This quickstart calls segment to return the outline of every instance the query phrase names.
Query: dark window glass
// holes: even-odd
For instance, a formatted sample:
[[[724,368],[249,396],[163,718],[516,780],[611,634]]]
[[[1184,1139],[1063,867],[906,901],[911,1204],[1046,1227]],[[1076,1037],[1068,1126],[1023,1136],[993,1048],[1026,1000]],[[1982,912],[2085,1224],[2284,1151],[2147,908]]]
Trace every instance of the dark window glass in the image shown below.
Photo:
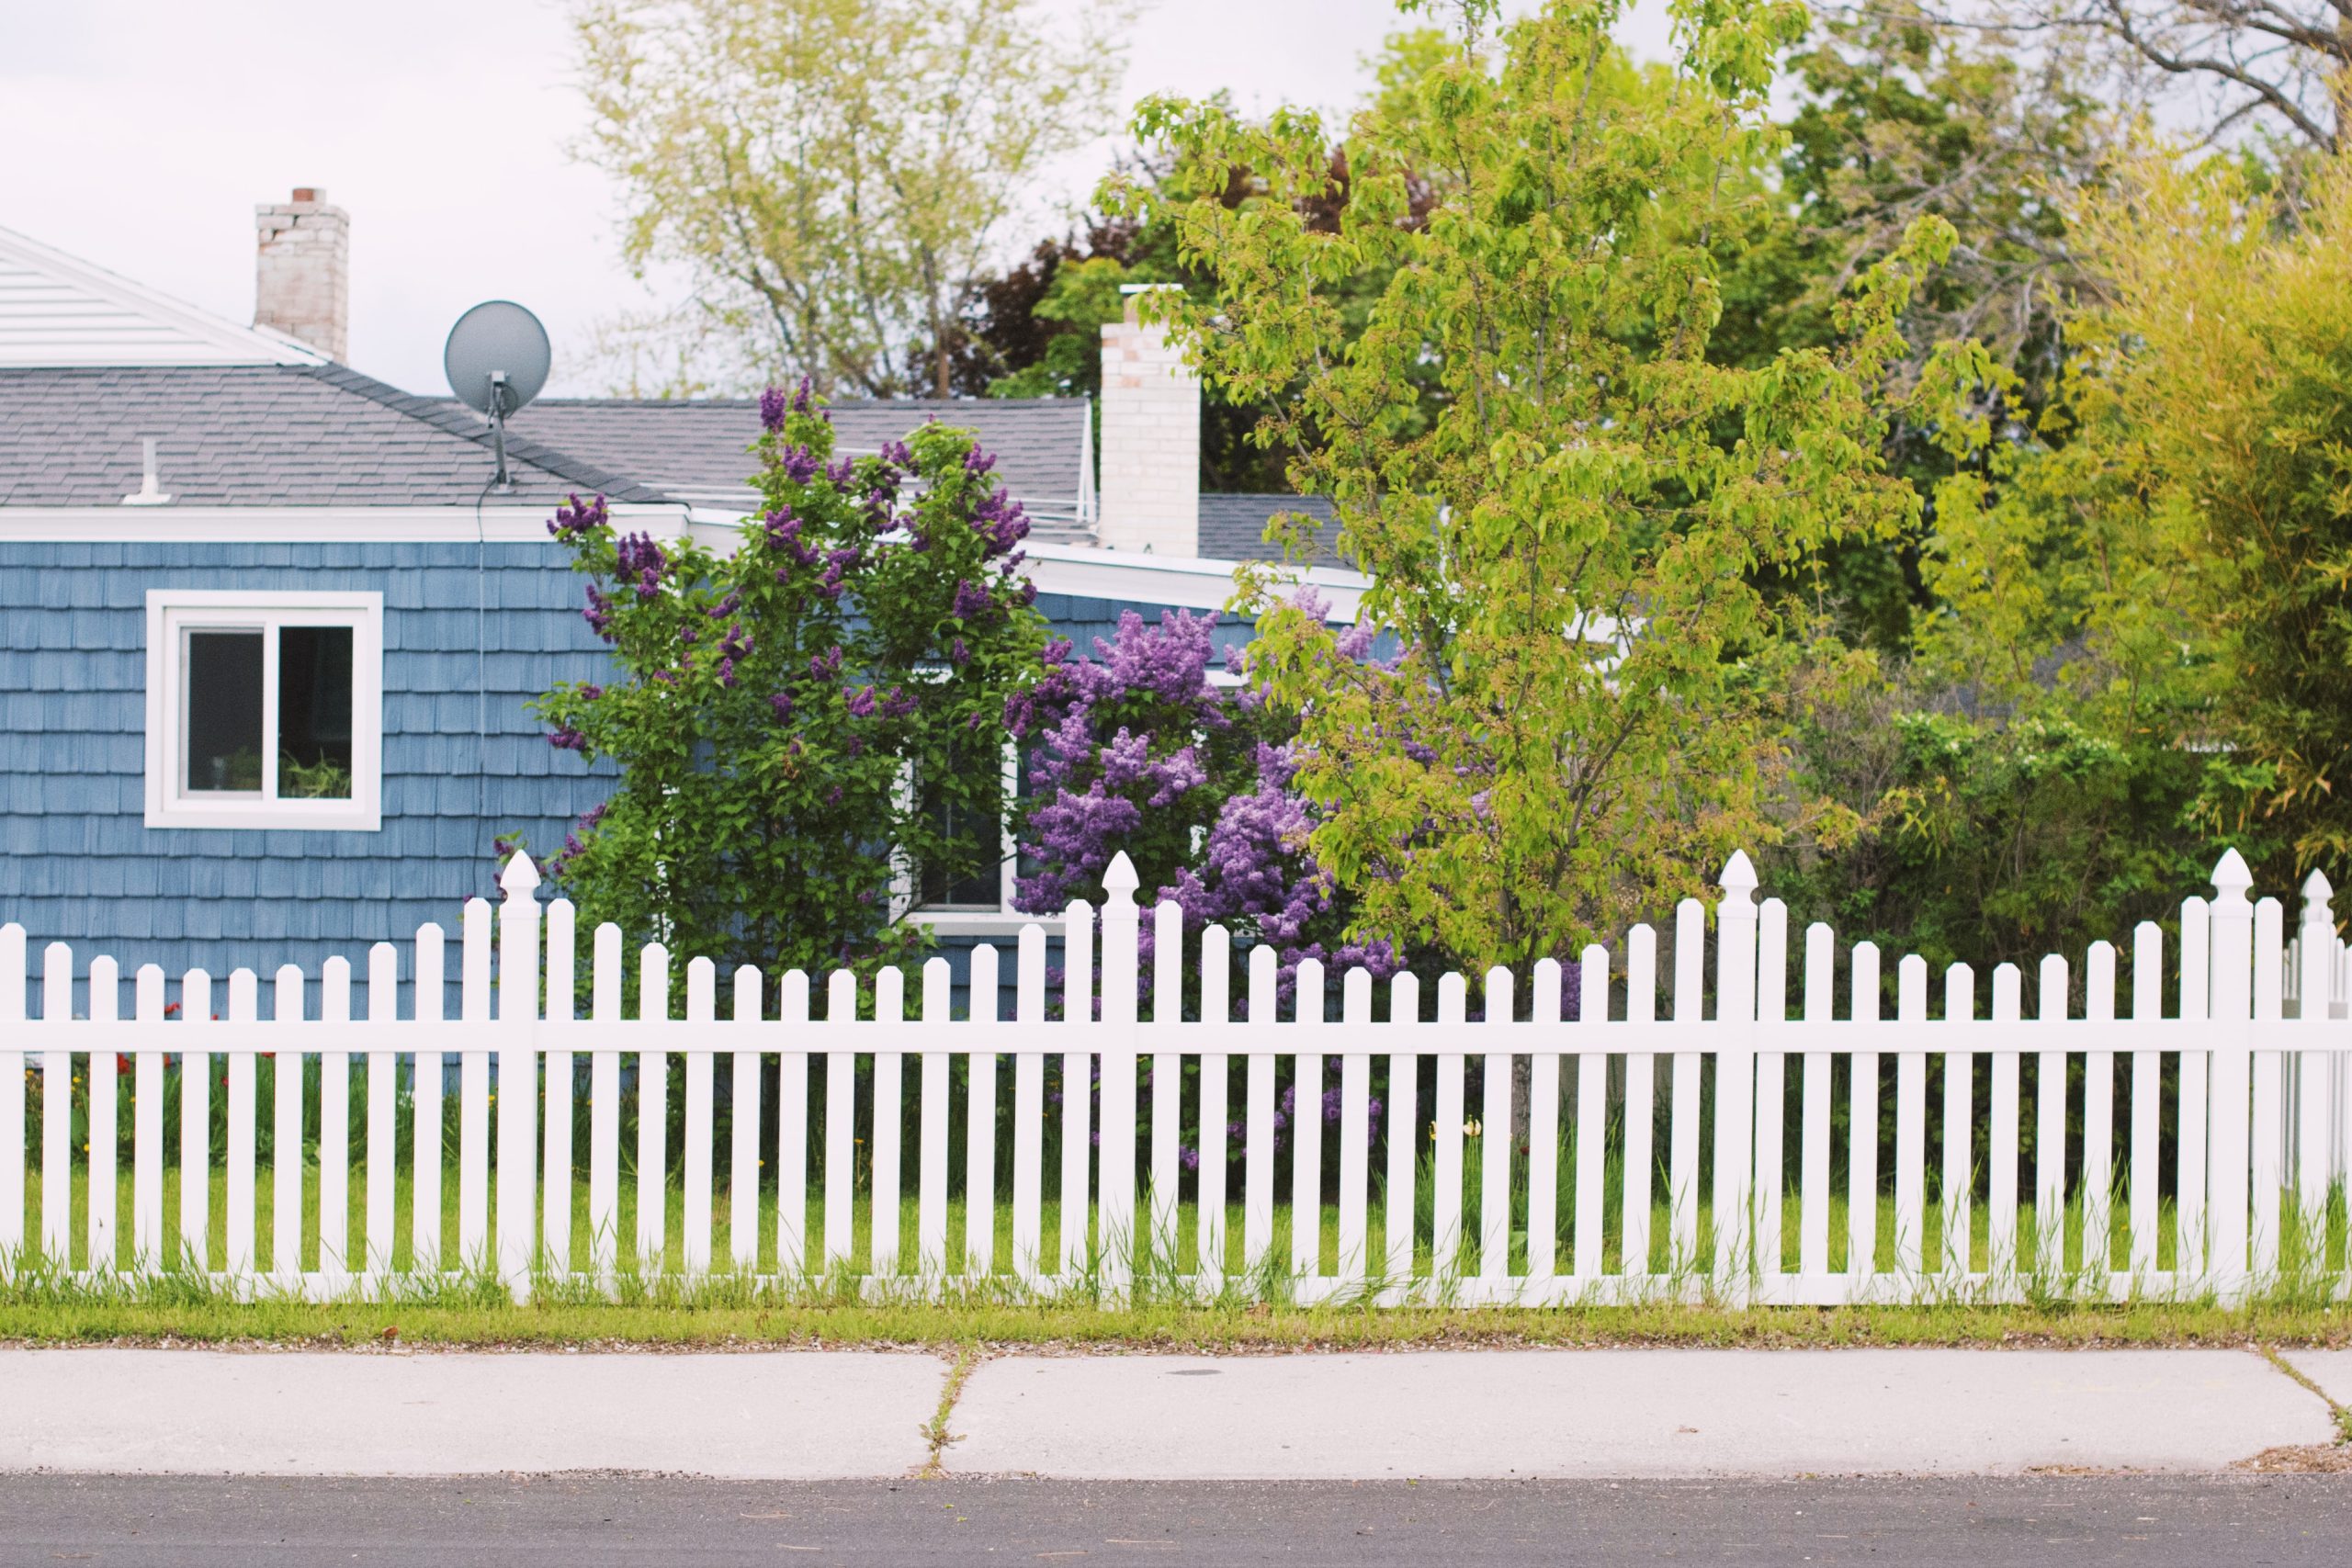
[[[281,798],[352,798],[354,629],[348,626],[285,626],[279,632],[278,717],[279,728],[278,793]]]
[[[188,792],[259,792],[263,782],[263,701],[264,633],[255,631],[190,631],[187,637],[187,770],[185,786]]]
[[[932,831],[967,849],[964,874],[952,874],[948,867],[927,863],[921,867],[918,882],[919,907],[997,909],[1001,903],[1000,876],[1001,826],[998,814],[958,802],[934,784],[925,786],[923,809]],[[970,765],[972,769],[997,765],[996,753],[974,747]]]

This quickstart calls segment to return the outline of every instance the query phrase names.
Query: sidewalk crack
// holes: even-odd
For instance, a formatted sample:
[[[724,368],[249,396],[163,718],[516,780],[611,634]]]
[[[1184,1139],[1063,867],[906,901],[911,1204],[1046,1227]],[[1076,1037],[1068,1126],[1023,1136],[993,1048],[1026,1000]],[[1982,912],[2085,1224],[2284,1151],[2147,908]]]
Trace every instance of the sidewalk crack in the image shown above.
[[[951,1443],[959,1440],[963,1435],[950,1432],[948,1424],[965,1385],[982,1356],[977,1341],[961,1348],[948,1371],[937,1407],[929,1422],[922,1429],[929,1446],[925,1462],[913,1472],[917,1479],[936,1479],[944,1477],[944,1449]]]

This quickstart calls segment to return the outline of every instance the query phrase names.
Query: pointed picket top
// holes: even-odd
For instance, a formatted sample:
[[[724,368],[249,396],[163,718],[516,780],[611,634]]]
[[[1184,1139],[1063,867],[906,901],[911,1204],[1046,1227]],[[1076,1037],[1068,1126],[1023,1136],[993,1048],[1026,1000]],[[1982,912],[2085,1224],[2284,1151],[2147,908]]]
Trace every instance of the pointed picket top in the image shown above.
[[[1724,904],[1727,906],[1746,906],[1751,903],[1753,892],[1758,885],[1758,877],[1751,861],[1744,850],[1736,851],[1724,867],[1719,880],[1724,893]]]
[[[1139,875],[1126,852],[1118,852],[1104,873],[1103,885],[1110,903],[1132,905],[1140,884]]]
[[[2213,871],[2211,878],[2219,901],[2244,903],[2254,880],[2246,863],[2237,849],[2232,848],[2225,852]]]
[[[509,860],[500,877],[500,886],[509,897],[527,897],[542,884],[540,873],[527,853],[518,851]]]
[[[2305,881],[2302,887],[2304,901],[2301,922],[2307,927],[2323,926],[2333,927],[2334,921],[2331,908],[2333,886],[2321,869],[2314,868]]]

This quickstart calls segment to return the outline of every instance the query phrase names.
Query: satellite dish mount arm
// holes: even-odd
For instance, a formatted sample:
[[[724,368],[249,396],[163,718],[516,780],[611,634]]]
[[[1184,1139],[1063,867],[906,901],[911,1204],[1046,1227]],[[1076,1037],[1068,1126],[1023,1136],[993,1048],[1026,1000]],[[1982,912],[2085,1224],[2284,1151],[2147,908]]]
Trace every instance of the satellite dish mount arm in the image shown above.
[[[492,371],[489,377],[490,388],[489,401],[496,465],[493,493],[511,494],[515,491],[509,473],[505,441],[504,420],[513,396],[505,371]]]

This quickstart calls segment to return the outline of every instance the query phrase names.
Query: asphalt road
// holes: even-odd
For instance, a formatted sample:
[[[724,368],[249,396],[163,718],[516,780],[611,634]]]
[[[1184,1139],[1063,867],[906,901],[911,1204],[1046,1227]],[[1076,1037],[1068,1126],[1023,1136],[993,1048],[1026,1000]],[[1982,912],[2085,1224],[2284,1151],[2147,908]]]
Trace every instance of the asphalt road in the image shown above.
[[[1932,1478],[1710,1482],[1168,1483],[978,1480],[769,1483],[616,1476],[371,1480],[17,1475],[0,1476],[0,1568],[65,1562],[203,1568],[287,1563],[515,1564],[909,1564],[1085,1561],[1162,1564],[1899,1563],[1991,1568],[2127,1564],[2342,1564],[2352,1561],[2352,1476]]]

